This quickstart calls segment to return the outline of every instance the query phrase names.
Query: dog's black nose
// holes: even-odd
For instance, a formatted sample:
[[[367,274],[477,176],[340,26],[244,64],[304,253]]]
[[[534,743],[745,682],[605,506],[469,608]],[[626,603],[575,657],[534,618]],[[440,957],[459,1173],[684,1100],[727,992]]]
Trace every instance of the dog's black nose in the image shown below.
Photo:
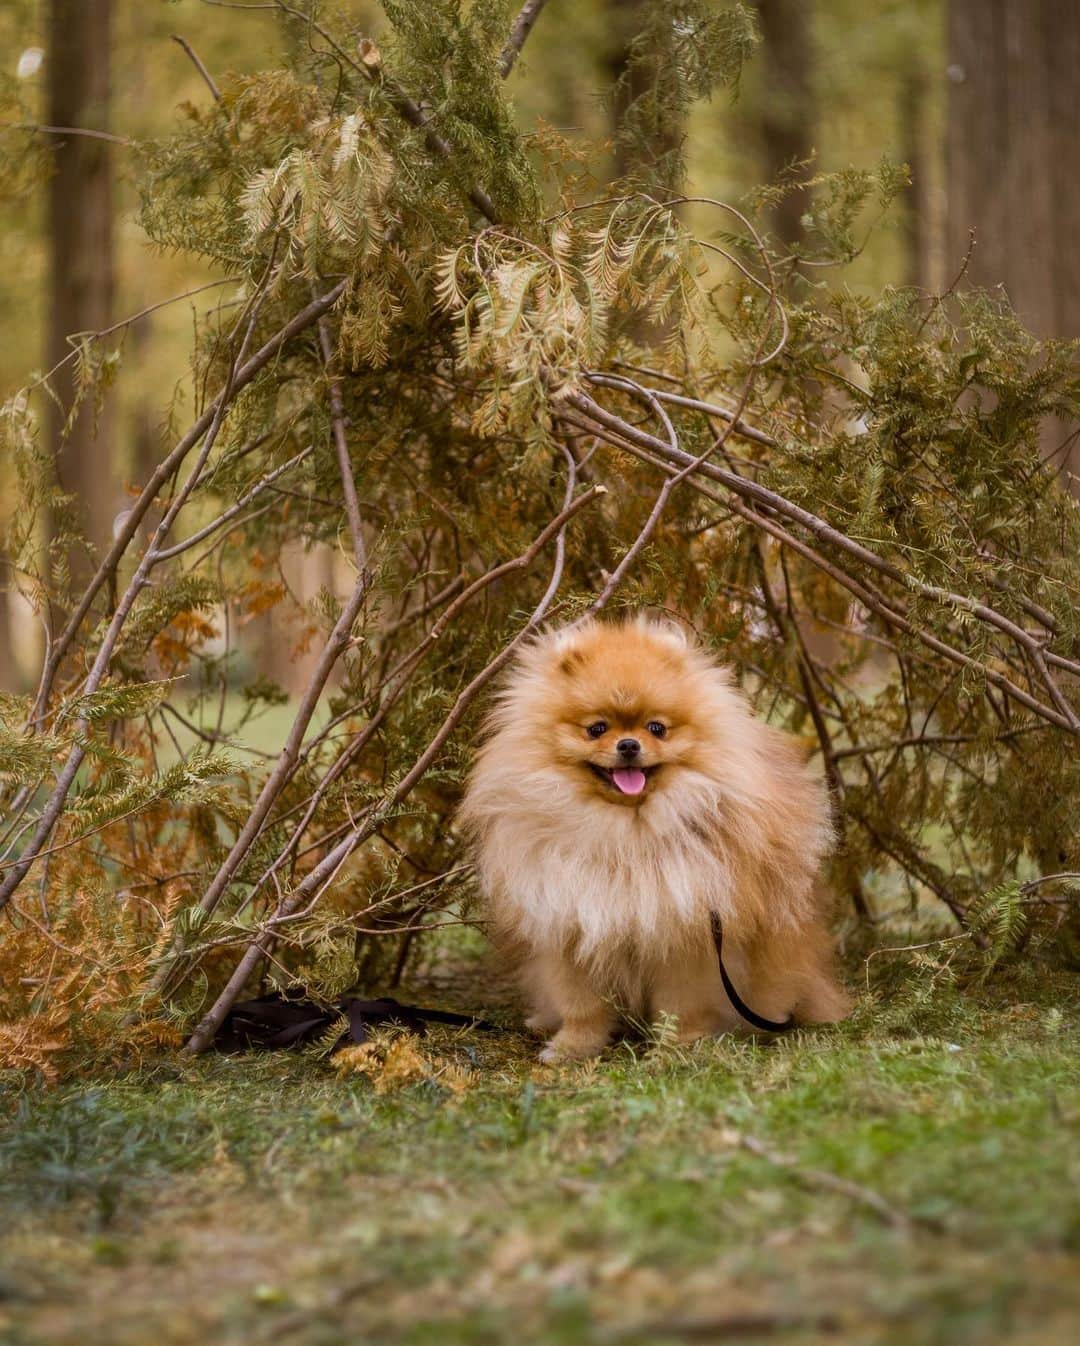
[[[625,738],[618,741],[616,745],[616,750],[619,755],[625,758],[632,758],[640,754],[641,746],[638,740],[631,738]]]

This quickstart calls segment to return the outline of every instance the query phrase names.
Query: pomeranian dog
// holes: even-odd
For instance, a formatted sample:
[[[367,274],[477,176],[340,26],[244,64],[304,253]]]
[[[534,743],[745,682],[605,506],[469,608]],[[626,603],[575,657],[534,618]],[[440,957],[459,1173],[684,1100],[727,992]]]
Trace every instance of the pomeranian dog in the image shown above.
[[[832,839],[826,792],[791,739],[754,717],[731,677],[673,625],[638,618],[621,624],[591,621],[539,636],[519,657],[488,721],[488,737],[474,764],[459,817],[474,844],[496,946],[514,964],[532,1011],[528,1027],[550,1038],[540,1056],[545,1061],[590,1057],[602,1051],[622,1019],[673,1020],[680,1042],[745,1026],[724,988],[711,924],[718,916],[723,930],[723,961],[737,995],[765,1018],[827,1023],[844,1017],[848,1002],[834,979],[818,872]]]

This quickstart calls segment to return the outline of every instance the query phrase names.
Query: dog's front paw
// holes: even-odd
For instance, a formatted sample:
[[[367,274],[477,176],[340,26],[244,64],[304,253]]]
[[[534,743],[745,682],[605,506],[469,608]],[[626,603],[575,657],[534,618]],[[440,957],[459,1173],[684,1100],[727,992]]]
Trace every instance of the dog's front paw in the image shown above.
[[[544,1064],[562,1064],[586,1060],[599,1054],[603,1047],[598,1047],[593,1050],[577,1049],[571,1049],[558,1043],[556,1039],[551,1039],[539,1053],[539,1061]]]
[[[607,1044],[609,1035],[592,1033],[587,1034],[574,1032],[563,1029],[554,1036],[540,1052],[539,1059],[544,1064],[585,1060],[599,1055]]]

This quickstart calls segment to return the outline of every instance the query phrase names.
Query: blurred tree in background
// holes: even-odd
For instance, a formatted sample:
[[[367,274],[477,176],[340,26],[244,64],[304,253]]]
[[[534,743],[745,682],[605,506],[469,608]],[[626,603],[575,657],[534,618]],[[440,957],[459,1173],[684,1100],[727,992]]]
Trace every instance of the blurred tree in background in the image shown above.
[[[46,545],[55,549],[50,561],[59,571],[59,589],[84,586],[92,573],[91,559],[77,539],[84,536],[95,549],[105,542],[120,504],[110,423],[104,406],[78,402],[75,362],[67,359],[80,334],[101,332],[111,324],[113,309],[114,165],[109,141],[112,46],[112,0],[53,0],[49,3],[45,70],[47,123],[58,128],[86,129],[88,134],[53,133],[46,222],[48,258],[46,369],[57,368],[46,434],[57,450],[57,480],[72,504],[70,529],[63,515],[48,519]],[[79,357],[94,360],[97,352],[88,348]]]
[[[1080,63],[1080,6],[1068,0],[1033,0],[1020,6],[1005,0],[948,0],[948,252],[955,258],[966,253],[969,231],[975,229],[975,243],[964,279],[966,284],[1003,289],[1022,322],[1039,336],[1073,338],[1080,334],[1080,252],[1075,245],[1080,216],[1080,119],[1074,77]],[[1044,431],[1043,448],[1080,496],[1080,426],[1054,421]]]
[[[762,179],[767,183],[791,180],[794,184],[807,180],[815,149],[815,106],[812,88],[814,55],[811,44],[813,6],[794,0],[758,0],[757,6],[762,36],[762,87],[755,110],[760,127]],[[805,201],[801,192],[792,190],[779,201],[775,209],[774,232],[789,248],[798,244],[802,236]]]
[[[735,668],[760,712],[802,737],[830,783],[841,841],[831,877],[854,927],[928,905],[968,932],[977,975],[1016,951],[1071,957],[1080,654],[1077,509],[1038,455],[1049,425],[1077,417],[1076,347],[1026,333],[1001,297],[974,290],[955,240],[958,206],[946,168],[945,11],[932,0],[747,4],[710,0],[513,4],[112,3],[110,107],[103,106],[108,62],[63,80],[64,44],[49,35],[67,7],[20,0],[0,15],[5,52],[1,287],[5,584],[0,701],[0,971],[9,1063],[47,1069],[51,1053],[131,1049],[186,1033],[202,1048],[239,991],[264,977],[330,994],[399,977],[423,929],[469,921],[469,863],[453,830],[454,808],[489,686],[540,622],[625,603],[668,611]],[[105,32],[109,7],[97,0],[69,22],[86,52]],[[96,121],[67,131],[49,119],[62,114]]]

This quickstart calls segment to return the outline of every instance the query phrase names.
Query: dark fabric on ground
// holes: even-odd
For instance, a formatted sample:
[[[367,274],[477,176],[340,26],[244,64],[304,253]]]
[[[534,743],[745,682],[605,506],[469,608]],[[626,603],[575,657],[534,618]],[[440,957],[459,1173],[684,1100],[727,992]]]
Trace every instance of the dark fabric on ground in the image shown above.
[[[402,1004],[391,998],[367,1000],[349,997],[330,1005],[320,1004],[299,993],[274,993],[236,1004],[226,1017],[213,1045],[221,1052],[237,1052],[250,1049],[265,1050],[291,1048],[310,1042],[324,1033],[344,1015],[347,1023],[333,1049],[368,1041],[374,1028],[397,1026],[419,1035],[425,1034],[427,1023],[439,1023],[464,1027],[480,1031],[503,1031],[497,1025],[472,1016]]]

